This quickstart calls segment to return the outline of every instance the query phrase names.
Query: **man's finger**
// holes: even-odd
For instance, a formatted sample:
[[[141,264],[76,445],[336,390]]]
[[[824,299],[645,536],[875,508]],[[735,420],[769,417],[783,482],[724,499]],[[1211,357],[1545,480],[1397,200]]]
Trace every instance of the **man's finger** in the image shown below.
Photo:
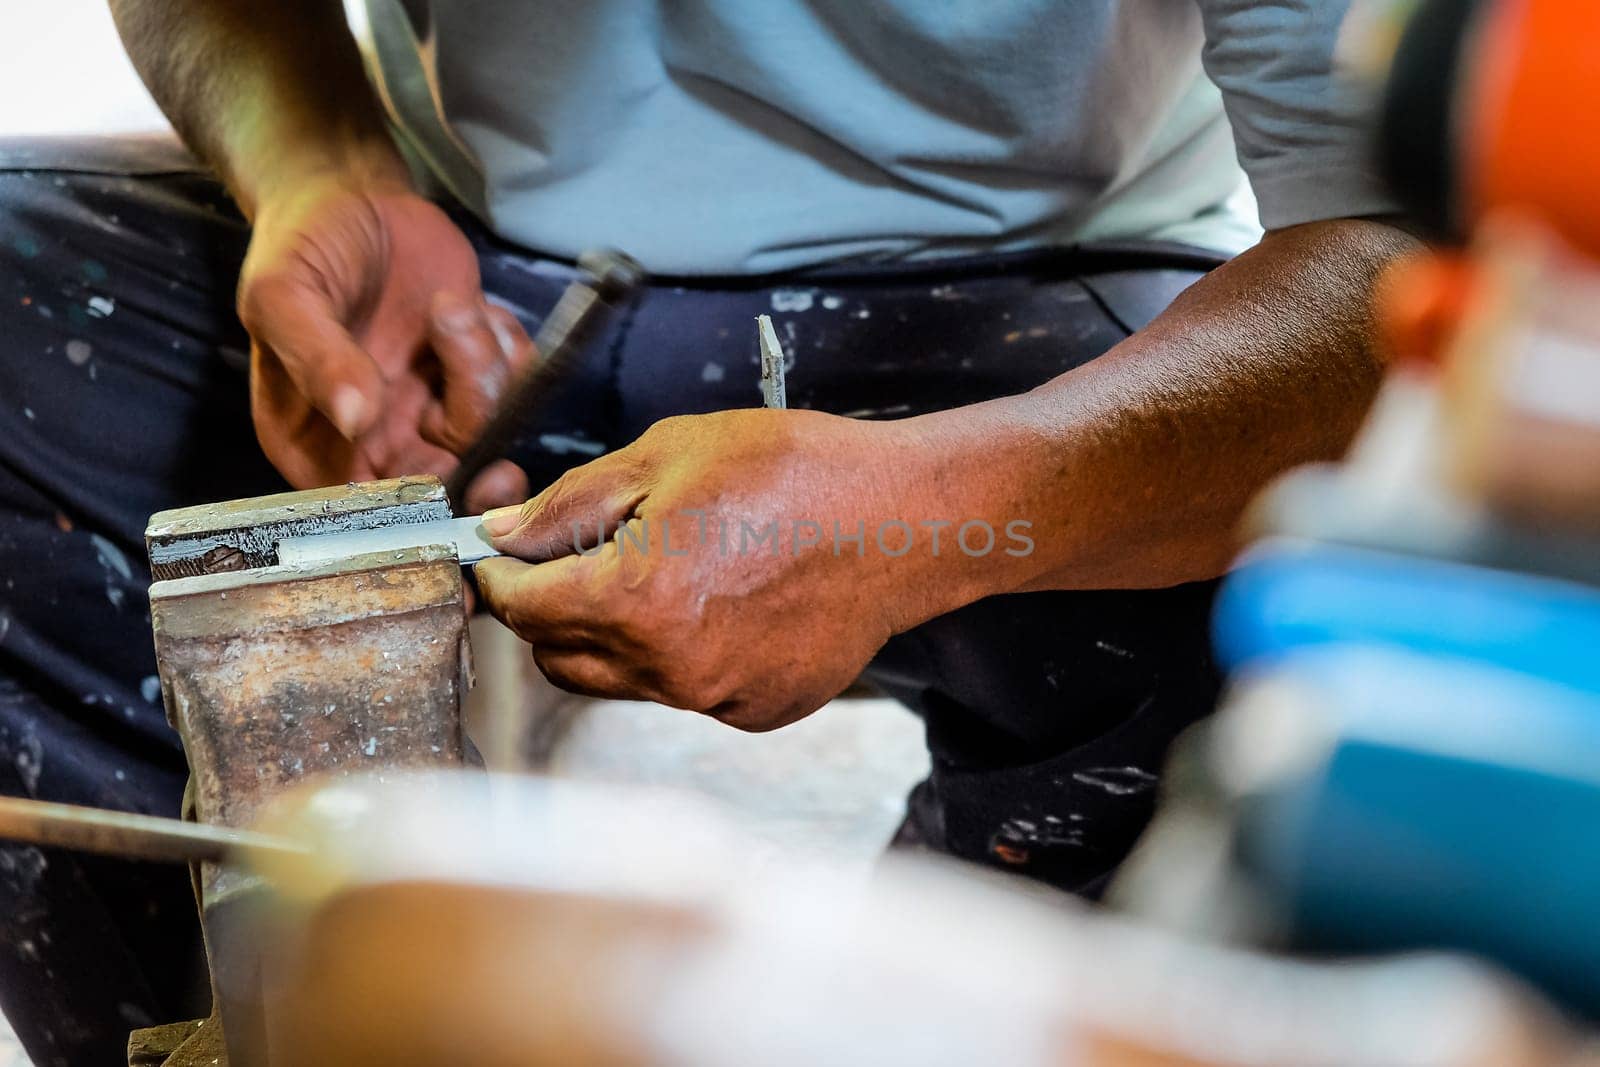
[[[605,541],[634,514],[636,508],[648,494],[637,464],[619,452],[566,472],[554,484],[519,507],[499,508],[484,515],[484,527],[495,546],[508,555],[531,561],[549,560],[593,549]]]
[[[591,651],[546,650],[535,648],[534,660],[541,672],[555,686],[565,691],[585,696],[608,699],[644,699],[644,695],[626,676],[624,672],[601,654]]]
[[[510,366],[515,378],[537,356],[534,344],[520,321],[509,310],[491,303],[487,305],[485,313],[496,339]]]
[[[240,299],[240,317],[255,341],[272,352],[287,376],[317,411],[329,420],[347,440],[354,440],[371,428],[381,412],[385,381],[377,364],[353,339],[335,315],[326,297],[300,282],[284,279],[268,279],[253,283]]]
[[[344,439],[329,421],[313,411],[305,395],[295,387],[277,357],[257,343],[252,345],[252,368],[250,380],[251,415],[264,454],[294,488],[305,489],[340,481],[368,481],[378,476],[362,448]]]
[[[459,455],[473,443],[478,433],[493,415],[510,381],[511,361],[481,299],[469,299],[455,293],[443,292],[434,295],[429,315],[429,342],[443,369],[442,418],[429,419],[423,430],[438,444]]]
[[[592,560],[572,556],[534,565],[507,557],[489,558],[475,565],[474,574],[486,608],[524,640],[534,645],[553,643],[568,646],[604,629],[604,620],[595,617],[594,607],[584,588]]]
[[[465,507],[469,513],[481,513],[491,509],[512,504],[528,497],[528,478],[521,468],[508,461],[499,461],[489,466],[472,481],[466,493]]]

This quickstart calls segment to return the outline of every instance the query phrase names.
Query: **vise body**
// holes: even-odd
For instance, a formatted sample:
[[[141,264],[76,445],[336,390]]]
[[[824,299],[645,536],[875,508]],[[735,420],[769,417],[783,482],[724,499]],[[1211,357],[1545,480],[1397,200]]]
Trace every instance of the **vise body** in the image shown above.
[[[198,821],[229,827],[248,827],[266,803],[303,779],[464,764],[461,702],[472,676],[463,580],[453,544],[423,544],[297,564],[279,561],[278,544],[287,539],[438,522],[451,516],[442,484],[433,477],[408,477],[170,510],[152,516],[145,536],[154,580],[149,592],[158,667],[167,716],[180,735],[191,769],[189,808]],[[259,902],[264,896],[252,875],[225,865],[204,864],[198,874],[198,890],[216,1001],[233,1067],[265,1064]]]

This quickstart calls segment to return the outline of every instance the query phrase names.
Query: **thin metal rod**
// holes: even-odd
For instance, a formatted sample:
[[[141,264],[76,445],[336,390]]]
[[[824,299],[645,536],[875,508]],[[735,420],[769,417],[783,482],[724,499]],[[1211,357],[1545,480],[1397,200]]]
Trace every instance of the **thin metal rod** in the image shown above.
[[[783,410],[787,406],[785,372],[786,358],[769,316],[760,314],[757,318],[760,356],[760,385],[764,407]]]
[[[187,863],[197,861],[217,862],[244,851],[269,851],[303,854],[308,850],[292,841],[264,834],[173,819],[13,797],[0,797],[0,837],[30,844],[162,862]]]

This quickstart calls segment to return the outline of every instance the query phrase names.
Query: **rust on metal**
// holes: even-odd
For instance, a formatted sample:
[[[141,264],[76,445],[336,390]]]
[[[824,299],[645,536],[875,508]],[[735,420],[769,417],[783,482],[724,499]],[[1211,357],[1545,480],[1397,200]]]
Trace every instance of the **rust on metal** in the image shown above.
[[[449,506],[438,478],[416,476],[161,512],[152,519],[146,535],[153,573],[150,601],[158,667],[168,718],[179,732],[190,766],[194,815],[202,824],[246,828],[269,801],[306,778],[464,763],[460,705],[472,677],[464,587],[454,550],[439,545],[354,556],[298,566],[279,565],[276,546],[284,538],[449,519]],[[233,863],[204,863],[197,880],[215,993],[233,1067],[265,1063],[260,998],[263,898],[259,879]]]
[[[249,825],[262,803],[308,775],[460,763],[463,755],[459,708],[469,657],[461,575],[453,555],[432,547],[327,564],[286,575],[276,571],[227,573],[172,580],[151,601],[160,670],[169,715],[184,741],[194,781],[197,812],[204,821],[230,826]]]

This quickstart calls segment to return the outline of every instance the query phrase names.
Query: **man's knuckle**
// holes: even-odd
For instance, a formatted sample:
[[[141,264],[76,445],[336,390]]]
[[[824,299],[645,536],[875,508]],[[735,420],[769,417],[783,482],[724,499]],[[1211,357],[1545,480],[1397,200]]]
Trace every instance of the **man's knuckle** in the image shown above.
[[[579,681],[562,661],[540,656],[536,651],[534,657],[535,665],[549,682],[556,687],[566,691],[574,691],[579,688]]]
[[[574,495],[575,478],[571,469],[562,473],[539,495],[530,499],[524,507],[531,508],[537,504],[541,507],[558,513],[562,508]]]
[[[639,605],[614,600],[600,609],[607,626],[614,635],[618,647],[626,650],[632,659],[665,684],[682,675],[683,665],[681,659],[672,653],[672,645],[668,637],[670,622],[650,616],[645,608]]]
[[[674,703],[693,711],[707,713],[722,703],[724,698],[722,673],[712,664],[699,660],[680,660],[678,666],[667,680],[667,688],[674,698]]]
[[[516,585],[498,574],[500,560],[484,561],[497,566],[480,566],[478,573],[478,588],[486,607],[510,629],[526,640],[528,634],[536,630],[536,620],[533,616],[533,606],[527,597],[517,595]]]
[[[236,303],[241,322],[253,334],[272,325],[272,320],[287,299],[291,299],[293,292],[291,283],[279,274],[264,274],[240,285]]]
[[[660,583],[653,580],[649,568],[636,566],[626,580],[610,582],[602,594],[604,606],[631,640],[662,653],[677,646],[675,635],[682,632],[682,605],[663,593]]]
[[[682,434],[685,430],[693,425],[693,416],[687,415],[672,415],[658,421],[647,430],[647,436],[652,436],[657,441],[674,438]]]
[[[262,306],[262,298],[259,288],[255,285],[241,286],[236,303],[238,316],[247,331],[254,335],[258,333],[263,323],[264,313]]]
[[[539,499],[535,497],[524,501],[518,508],[517,523],[516,529],[523,532],[536,525],[542,516],[545,510],[541,505]]]
[[[677,678],[668,678],[662,686],[665,702],[671,706],[698,712],[706,711],[706,707],[702,702],[700,693],[685,680]]]

